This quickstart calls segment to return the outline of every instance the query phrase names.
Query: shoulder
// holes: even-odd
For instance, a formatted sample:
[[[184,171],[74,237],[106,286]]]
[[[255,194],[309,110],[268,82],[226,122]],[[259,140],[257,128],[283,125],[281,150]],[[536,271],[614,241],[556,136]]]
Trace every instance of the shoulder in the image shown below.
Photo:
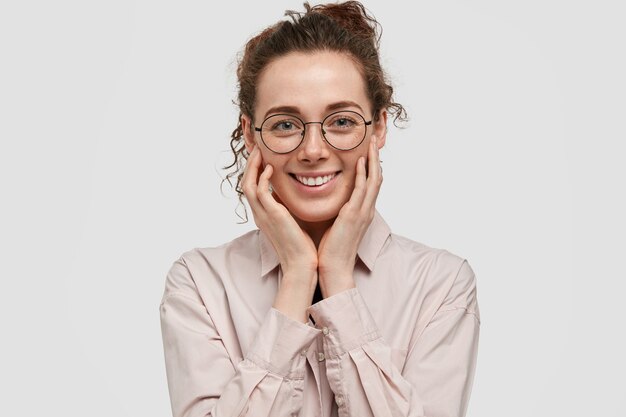
[[[409,280],[430,301],[431,305],[452,309],[457,307],[477,310],[476,295],[476,279],[475,274],[469,262],[465,257],[442,248],[436,248],[392,232],[384,254],[389,260],[391,265],[402,265],[405,273],[405,279]]]
[[[238,265],[243,261],[259,257],[259,253],[258,228],[244,234],[228,242],[218,246],[206,247],[196,247],[181,254],[180,259],[183,259],[192,270],[205,268],[209,267],[219,269],[225,266],[234,266]]]
[[[170,294],[177,293],[196,294],[201,293],[210,288],[224,287],[224,280],[228,280],[238,270],[254,268],[260,264],[260,258],[258,238],[258,229],[248,232],[228,242],[218,246],[198,247],[183,252],[172,264],[166,276],[164,298]]]
[[[461,270],[467,262],[464,257],[442,248],[433,247],[426,244],[392,232],[385,247],[383,255],[391,258],[395,261],[400,261],[410,267],[417,269],[428,269],[440,276],[445,273],[446,275],[455,274]]]

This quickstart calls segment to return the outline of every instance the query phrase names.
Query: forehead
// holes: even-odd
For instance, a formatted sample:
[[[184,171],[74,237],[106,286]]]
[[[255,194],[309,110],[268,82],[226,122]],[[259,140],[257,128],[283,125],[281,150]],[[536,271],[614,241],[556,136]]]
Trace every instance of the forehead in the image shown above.
[[[291,53],[274,60],[263,70],[258,80],[256,88],[256,96],[255,115],[259,118],[264,118],[268,109],[284,106],[296,107],[300,110],[300,114],[307,118],[320,118],[324,116],[326,107],[330,104],[345,101],[352,101],[357,103],[367,112],[370,107],[367,96],[364,78],[353,60],[345,54],[334,52],[325,51],[310,53]]]

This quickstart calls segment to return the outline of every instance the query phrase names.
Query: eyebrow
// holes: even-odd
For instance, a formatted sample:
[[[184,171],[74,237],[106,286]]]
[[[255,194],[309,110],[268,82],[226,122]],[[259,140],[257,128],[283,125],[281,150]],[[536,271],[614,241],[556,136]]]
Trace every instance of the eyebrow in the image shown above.
[[[267,118],[269,114],[286,113],[301,115],[300,109],[295,106],[276,106],[269,109],[265,114],[263,118]],[[364,111],[359,104],[353,101],[348,100],[344,101],[341,101],[330,104],[326,107],[325,111],[328,111],[340,109],[348,107],[355,107],[359,109],[363,114]]]

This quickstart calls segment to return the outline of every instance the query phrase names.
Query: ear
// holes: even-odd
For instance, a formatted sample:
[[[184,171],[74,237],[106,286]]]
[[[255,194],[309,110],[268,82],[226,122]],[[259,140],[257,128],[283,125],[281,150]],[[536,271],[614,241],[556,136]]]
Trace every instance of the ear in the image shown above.
[[[243,135],[246,149],[249,155],[257,144],[254,138],[254,129],[252,121],[248,115],[242,114],[241,117],[241,122]]]
[[[387,127],[387,111],[383,108],[379,113],[379,118],[373,122],[372,127],[373,127],[373,131],[372,135],[376,136],[378,147],[379,149],[383,147],[385,143],[386,139]]]

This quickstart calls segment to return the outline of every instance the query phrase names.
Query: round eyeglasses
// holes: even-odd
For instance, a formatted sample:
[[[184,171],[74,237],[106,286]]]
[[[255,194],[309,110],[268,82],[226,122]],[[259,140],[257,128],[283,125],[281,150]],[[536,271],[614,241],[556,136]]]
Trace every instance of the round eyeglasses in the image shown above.
[[[288,114],[277,114],[271,115],[264,120],[260,127],[254,127],[256,131],[260,132],[261,139],[267,148],[275,153],[282,154],[291,152],[300,146],[305,137],[307,124],[320,124],[323,136],[326,142],[335,149],[347,151],[358,147],[365,139],[367,128],[373,121],[366,121],[362,115],[353,111],[338,111],[328,115],[320,122],[304,122],[299,117]]]

